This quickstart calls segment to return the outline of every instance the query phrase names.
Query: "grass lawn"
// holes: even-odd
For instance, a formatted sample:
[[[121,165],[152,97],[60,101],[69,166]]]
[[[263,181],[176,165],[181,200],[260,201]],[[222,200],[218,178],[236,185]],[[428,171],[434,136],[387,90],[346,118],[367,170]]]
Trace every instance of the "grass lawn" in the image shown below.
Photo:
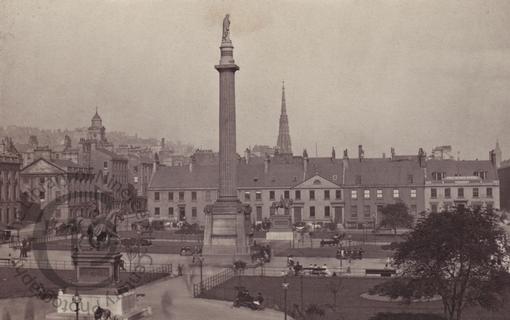
[[[30,287],[34,283],[41,284],[47,291],[50,290],[56,293],[60,289],[64,287],[66,282],[73,282],[75,278],[75,270],[58,270],[58,277],[52,276],[48,270],[30,269],[19,269],[17,272],[15,268],[9,268],[5,267],[0,269],[0,295],[0,299],[20,297],[29,297],[34,295]],[[120,283],[128,283],[133,287],[137,287],[167,276],[165,273],[139,273],[135,276],[128,272],[120,272]]]
[[[367,300],[360,297],[360,294],[367,292],[370,288],[385,280],[376,278],[325,278],[303,277],[303,299],[305,308],[312,303],[320,305],[326,312],[324,320],[367,320],[378,312],[392,312],[429,313],[442,314],[442,305],[440,301],[415,303],[408,305],[397,302],[384,302]],[[235,287],[239,285],[245,286],[253,296],[261,292],[265,299],[264,303],[267,307],[283,309],[283,301],[282,278],[276,277],[236,277],[205,293],[203,298],[233,301],[236,293]],[[510,306],[506,305],[503,310],[494,313],[476,308],[472,308],[465,311],[464,320],[500,320],[507,319],[510,311]],[[295,308],[299,308],[301,300],[301,277],[290,277],[287,302],[288,310],[291,311]],[[337,293],[336,302],[331,288],[335,286],[340,288]]]
[[[336,247],[331,247],[303,248],[287,248],[277,247],[273,249],[273,254],[276,256],[285,256],[292,255],[296,257],[335,257],[337,249]],[[365,245],[352,248],[357,248],[361,247],[364,251],[363,258],[385,258],[392,255],[394,251],[388,250],[384,250],[378,245]]]

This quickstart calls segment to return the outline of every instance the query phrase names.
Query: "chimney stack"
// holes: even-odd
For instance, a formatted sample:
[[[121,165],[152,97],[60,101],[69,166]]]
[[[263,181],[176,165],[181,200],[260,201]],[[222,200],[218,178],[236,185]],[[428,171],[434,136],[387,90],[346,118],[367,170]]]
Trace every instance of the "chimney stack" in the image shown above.
[[[332,147],[332,151],[331,158],[332,160],[336,159],[336,154],[335,149],[336,148]]]
[[[395,151],[394,147],[391,147],[391,152],[390,150],[391,154],[391,159],[393,160],[395,157]]]
[[[245,156],[245,160],[246,164],[248,164],[250,160],[251,154],[251,152],[249,148],[246,148],[244,155]]]
[[[425,161],[426,155],[423,149],[424,148],[419,148],[418,154],[418,158],[419,166],[422,167],[425,165]]]
[[[382,154],[382,158],[385,159],[386,159],[386,154],[384,151]]]
[[[190,174],[193,170],[193,169],[196,159],[195,160],[195,155],[193,155],[190,157],[189,170]]]
[[[358,148],[358,153],[359,161],[361,162],[364,157],[364,151],[362,145],[359,145]]]
[[[307,151],[308,150],[304,149],[303,154],[303,173],[304,171],[303,180],[307,179],[306,178],[306,177],[308,169],[308,164],[309,160]]]
[[[269,169],[269,167],[270,157],[268,153],[265,153],[264,166],[264,173],[267,174]]]
[[[490,149],[489,155],[489,159],[493,166],[496,166],[496,154],[494,149],[492,149],[491,151]]]

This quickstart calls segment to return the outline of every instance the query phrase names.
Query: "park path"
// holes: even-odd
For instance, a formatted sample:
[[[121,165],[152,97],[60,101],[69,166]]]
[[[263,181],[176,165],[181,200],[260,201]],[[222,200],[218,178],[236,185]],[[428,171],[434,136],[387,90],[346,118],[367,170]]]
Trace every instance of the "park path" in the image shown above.
[[[199,299],[191,297],[192,283],[198,282],[198,276],[195,269],[185,269],[183,277],[164,279],[137,289],[137,293],[144,293],[143,304],[149,305],[152,309],[153,319],[158,320],[168,319],[169,320],[175,319],[198,320],[208,319],[209,320],[228,320],[232,319],[255,320],[259,319],[264,320],[283,319],[282,313],[274,310],[268,309],[261,311],[254,311],[244,308],[232,308],[232,302],[213,300]]]

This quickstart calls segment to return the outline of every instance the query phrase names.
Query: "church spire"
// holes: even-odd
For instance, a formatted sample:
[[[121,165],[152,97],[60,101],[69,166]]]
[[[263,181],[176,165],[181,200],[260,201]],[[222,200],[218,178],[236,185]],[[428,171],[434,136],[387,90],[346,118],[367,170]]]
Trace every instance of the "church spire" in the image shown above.
[[[281,113],[279,123],[279,132],[277,142],[277,149],[280,154],[292,154],[291,141],[289,130],[288,115],[287,117],[286,106],[285,91],[284,80],[282,83],[282,94],[281,109]]]

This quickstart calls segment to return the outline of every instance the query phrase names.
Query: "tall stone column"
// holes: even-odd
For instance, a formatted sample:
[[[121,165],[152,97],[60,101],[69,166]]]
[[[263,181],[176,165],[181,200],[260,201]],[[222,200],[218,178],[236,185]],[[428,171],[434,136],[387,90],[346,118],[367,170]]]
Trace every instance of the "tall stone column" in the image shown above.
[[[219,181],[219,195],[217,200],[212,206],[208,206],[204,209],[206,217],[203,254],[209,256],[209,262],[213,255],[223,262],[231,263],[233,259],[246,259],[249,251],[246,233],[246,229],[249,222],[250,207],[240,203],[237,194],[237,169],[236,140],[235,84],[235,72],[240,69],[235,63],[233,56],[233,46],[229,36],[229,30],[230,22],[228,14],[223,21],[223,36],[220,48],[221,55],[219,64],[214,67],[219,73]]]
[[[237,200],[237,170],[236,147],[236,123],[235,100],[235,72],[240,69],[235,63],[233,56],[233,47],[231,41],[223,41],[220,47],[221,53],[220,64],[215,66],[219,73],[220,86],[219,99],[219,200],[226,201]]]

